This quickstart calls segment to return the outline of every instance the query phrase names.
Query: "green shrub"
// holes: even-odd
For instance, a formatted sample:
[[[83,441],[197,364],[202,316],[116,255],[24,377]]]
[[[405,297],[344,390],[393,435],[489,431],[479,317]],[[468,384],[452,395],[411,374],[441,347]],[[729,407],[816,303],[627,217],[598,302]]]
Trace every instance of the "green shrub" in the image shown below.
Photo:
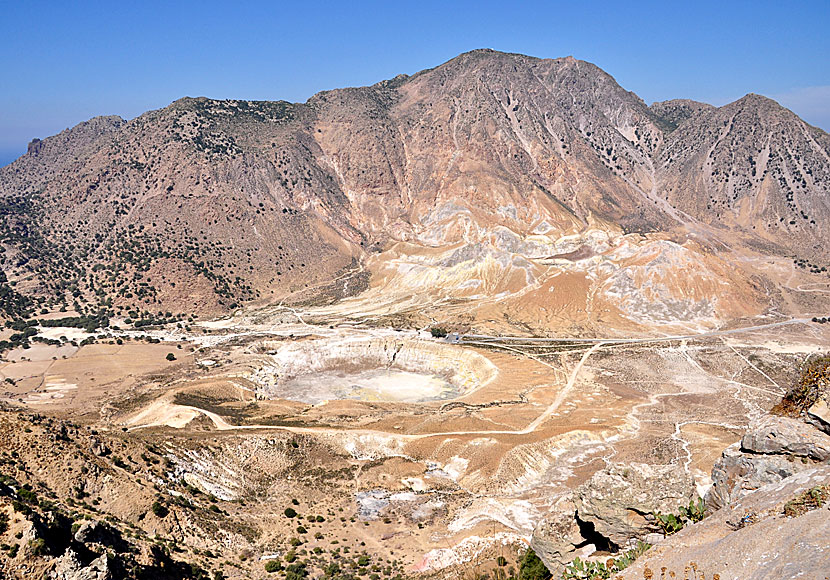
[[[431,335],[435,338],[444,338],[448,335],[448,331],[442,327],[433,327],[430,329]]]
[[[519,580],[548,580],[553,576],[532,549],[529,548],[522,559],[519,571]]]
[[[158,517],[164,519],[169,513],[169,509],[165,505],[158,501],[157,501],[152,504],[151,509],[152,513]]]
[[[691,500],[687,508],[682,506],[679,508],[681,516],[692,523],[697,523],[703,520],[705,516],[704,500],[699,497],[697,501]]]
[[[274,573],[279,571],[283,568],[280,562],[276,560],[270,560],[265,563],[264,567],[266,572],[270,573]]]
[[[663,514],[658,511],[653,514],[658,524],[665,535],[671,535],[681,530],[684,526],[684,521],[679,517],[674,514]]]
[[[17,494],[19,498],[27,503],[32,504],[36,504],[38,499],[37,494],[33,491],[29,489],[25,488],[20,488]]]
[[[35,538],[37,539],[30,540],[27,545],[29,553],[35,556],[42,556],[47,555],[49,551],[46,542],[43,538]]]
[[[563,572],[562,580],[584,580],[607,579],[613,575],[626,569],[638,558],[652,546],[639,540],[635,547],[604,562],[585,561],[577,558],[567,566]]]
[[[289,518],[293,518],[297,516],[297,512],[292,508],[290,507],[285,509],[284,514],[285,516]]]
[[[791,517],[796,517],[804,514],[811,510],[821,508],[825,503],[830,502],[830,485],[825,485],[806,490],[786,503],[783,509],[784,515]]]

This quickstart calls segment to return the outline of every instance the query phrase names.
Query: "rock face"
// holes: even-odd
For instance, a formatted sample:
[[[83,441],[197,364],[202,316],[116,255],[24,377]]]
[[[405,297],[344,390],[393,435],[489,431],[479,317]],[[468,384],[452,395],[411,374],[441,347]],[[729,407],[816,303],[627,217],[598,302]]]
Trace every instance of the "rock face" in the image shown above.
[[[654,521],[653,512],[676,513],[679,506],[688,505],[696,496],[695,486],[692,478],[676,465],[651,465],[634,463],[629,465],[615,464],[594,474],[592,478],[575,491],[572,499],[560,502],[553,513],[536,527],[531,545],[548,568],[556,575],[576,556],[588,556],[597,549],[614,551],[627,548],[648,535],[659,530]]]
[[[652,512],[676,513],[679,506],[686,506],[697,497],[693,479],[677,465],[651,465],[634,463],[627,465],[617,464],[595,473],[589,481],[576,490],[577,518],[594,526],[594,531],[609,541],[613,548],[625,548],[634,543],[649,531],[657,531]]]
[[[707,511],[719,509],[743,497],[748,493],[765,485],[778,482],[801,471],[814,467],[816,463],[830,463],[830,436],[799,419],[772,415],[767,415],[753,422],[740,442],[726,449],[721,459],[715,464],[712,474],[713,484],[705,498]]]
[[[594,546],[583,537],[576,516],[576,507],[572,498],[568,497],[558,502],[551,514],[539,523],[534,531],[531,542],[532,548],[550,571],[557,574],[563,570],[565,565],[585,552],[593,552]]]
[[[792,517],[784,516],[784,505],[806,491],[822,485],[830,485],[830,465],[807,469],[776,483],[771,483],[743,496],[740,500],[712,514],[700,523],[686,528],[653,547],[630,567],[614,578],[633,580],[652,577],[659,578],[663,566],[680,578],[694,564],[698,578],[711,578],[717,573],[722,580],[783,580],[793,578],[826,579],[830,568],[830,505]],[[653,577],[647,574],[646,569],[651,570]]]
[[[84,566],[80,563],[76,554],[69,548],[56,562],[55,566],[48,577],[54,580],[111,580],[112,576],[109,571],[106,553],[90,562],[88,566]]]
[[[676,513],[679,506],[688,504],[696,495],[691,478],[674,466],[613,465],[601,471],[556,506],[557,510],[536,528],[531,545],[555,577],[577,556],[585,558],[598,549],[616,551],[643,539],[656,545],[628,569],[614,578],[642,579],[674,572],[676,577],[710,578],[717,573],[721,579],[748,580],[795,578],[825,578],[830,566],[830,507],[786,512],[794,517],[785,516],[784,505],[810,489],[830,485],[830,437],[808,421],[809,417],[793,418],[769,414],[753,421],[741,441],[727,448],[712,470],[713,486],[704,498],[709,517],[667,538],[655,533],[652,512]]]

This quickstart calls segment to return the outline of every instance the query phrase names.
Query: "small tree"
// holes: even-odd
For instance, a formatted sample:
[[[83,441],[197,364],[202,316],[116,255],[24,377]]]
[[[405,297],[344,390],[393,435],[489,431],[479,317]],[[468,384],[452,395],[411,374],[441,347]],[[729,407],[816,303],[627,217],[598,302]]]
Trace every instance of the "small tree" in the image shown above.
[[[441,327],[433,327],[430,329],[431,335],[435,338],[445,338],[449,332],[445,328]]]
[[[168,353],[166,356],[166,360],[171,361],[177,360],[174,354],[172,353]]]

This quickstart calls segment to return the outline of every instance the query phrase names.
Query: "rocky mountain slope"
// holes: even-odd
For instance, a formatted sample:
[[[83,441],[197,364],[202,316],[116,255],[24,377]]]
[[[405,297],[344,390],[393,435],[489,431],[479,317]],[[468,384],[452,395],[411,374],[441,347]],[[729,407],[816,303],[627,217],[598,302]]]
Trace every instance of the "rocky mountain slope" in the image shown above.
[[[444,281],[455,276],[445,295],[477,297],[542,285],[555,257],[575,263],[608,250],[597,238],[611,239],[610,246],[633,244],[626,252],[642,264],[664,259],[679,267],[684,258],[703,264],[704,288],[687,279],[655,283],[692,300],[662,315],[666,320],[742,316],[744,307],[719,309],[702,304],[728,283],[749,305],[762,294],[751,273],[735,273],[725,246],[796,257],[804,267],[819,273],[828,260],[827,223],[830,182],[830,137],[768,99],[752,95],[720,108],[689,101],[658,102],[650,107],[593,64],[570,58],[544,59],[478,49],[437,67],[366,87],[321,92],[302,104],[185,98],[129,121],[103,116],[31,145],[27,154],[0,171],[0,197],[4,316],[12,319],[65,304],[80,312],[217,314],[244,304],[313,299],[328,302],[365,290],[370,281],[430,264]],[[611,300],[629,320],[632,306],[618,305],[625,285],[646,283],[631,271],[608,283]],[[411,293],[434,291],[434,282],[397,281]],[[656,235],[681,246],[649,246]],[[579,277],[606,278],[582,269]]]

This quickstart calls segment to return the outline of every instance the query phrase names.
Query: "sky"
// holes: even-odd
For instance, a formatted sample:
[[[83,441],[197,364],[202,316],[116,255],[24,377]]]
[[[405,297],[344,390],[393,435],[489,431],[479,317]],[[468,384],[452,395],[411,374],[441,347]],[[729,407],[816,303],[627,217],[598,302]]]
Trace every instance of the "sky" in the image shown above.
[[[304,101],[319,90],[362,85],[435,66],[467,50],[486,48],[552,58],[571,55],[595,63],[647,102],[688,97],[721,106],[751,92],[773,97],[814,125],[830,131],[830,0],[780,2],[731,0],[688,2],[499,1],[314,1],[183,2],[146,0],[141,2],[26,1],[0,0],[0,167],[24,153],[31,138],[44,138],[94,116],[111,114],[132,118],[185,96],[221,98]]]

